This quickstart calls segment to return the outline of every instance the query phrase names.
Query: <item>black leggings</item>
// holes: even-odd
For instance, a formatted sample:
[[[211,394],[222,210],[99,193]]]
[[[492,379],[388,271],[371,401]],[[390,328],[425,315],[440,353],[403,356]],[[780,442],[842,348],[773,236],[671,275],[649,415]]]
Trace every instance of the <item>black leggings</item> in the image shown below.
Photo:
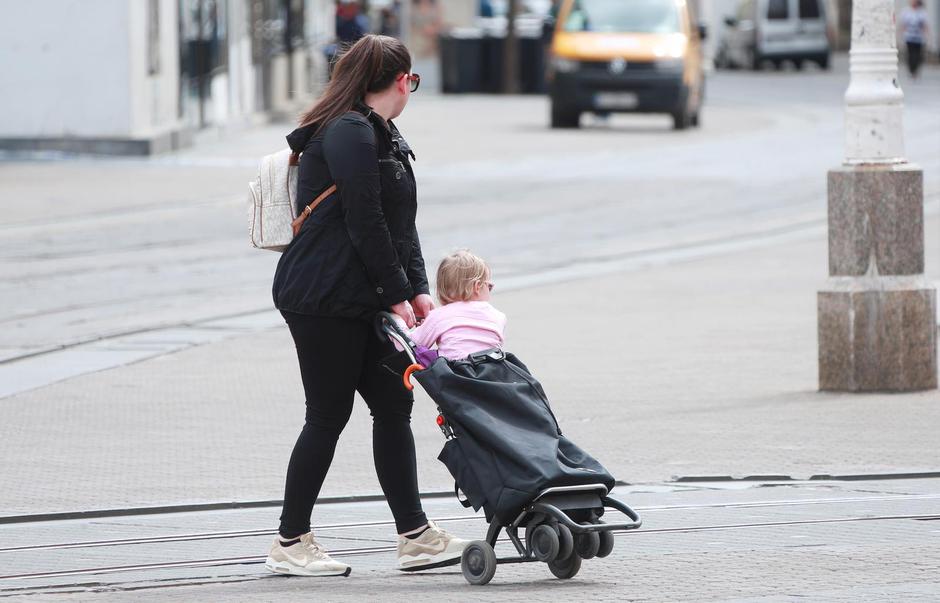
[[[912,76],[916,77],[923,61],[923,43],[907,42],[907,58],[909,71]]]
[[[341,318],[319,317],[282,312],[295,342],[306,399],[306,415],[305,424],[292,452],[287,473],[284,501],[279,530],[281,536],[292,538],[310,531],[310,516],[333,457],[337,440],[351,414],[356,390],[363,397],[373,418],[373,457],[378,478],[400,533],[416,530],[427,522],[418,493],[414,442],[410,424],[414,395],[403,387],[401,379],[380,364],[380,360],[395,352],[393,343],[379,339],[370,325],[365,321]]]

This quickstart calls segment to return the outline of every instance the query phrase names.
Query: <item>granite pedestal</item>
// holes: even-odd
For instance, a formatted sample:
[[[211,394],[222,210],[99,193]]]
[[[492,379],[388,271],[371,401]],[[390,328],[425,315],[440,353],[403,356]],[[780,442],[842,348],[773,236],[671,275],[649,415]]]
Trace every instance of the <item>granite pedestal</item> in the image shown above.
[[[819,389],[842,391],[911,391],[937,388],[937,341],[936,292],[924,278],[923,172],[911,163],[889,166],[847,166],[830,171],[828,182],[829,218],[829,279],[818,295]]]

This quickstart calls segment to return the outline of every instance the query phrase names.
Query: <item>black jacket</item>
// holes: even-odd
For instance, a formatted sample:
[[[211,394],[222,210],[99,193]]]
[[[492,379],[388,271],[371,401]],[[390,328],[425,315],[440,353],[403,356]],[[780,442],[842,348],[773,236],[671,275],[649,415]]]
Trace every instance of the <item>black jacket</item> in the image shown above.
[[[286,138],[292,150],[302,152],[299,169],[298,200],[301,209],[334,183],[339,188],[315,209],[281,257],[274,277],[273,292],[275,306],[280,310],[311,315],[371,319],[376,312],[429,291],[425,268],[415,224],[417,207],[415,179],[409,160],[414,154],[394,125],[362,105],[333,122],[315,136],[315,125],[298,128]]]

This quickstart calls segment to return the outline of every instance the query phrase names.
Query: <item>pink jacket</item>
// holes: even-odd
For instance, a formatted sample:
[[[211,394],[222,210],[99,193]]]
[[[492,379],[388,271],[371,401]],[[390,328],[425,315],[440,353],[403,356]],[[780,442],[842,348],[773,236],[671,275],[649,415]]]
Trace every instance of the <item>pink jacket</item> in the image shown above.
[[[431,311],[423,323],[411,332],[410,337],[416,344],[430,348],[436,345],[439,353],[446,358],[453,360],[465,359],[470,354],[492,348],[502,347],[504,339],[503,335],[506,323],[506,316],[486,301],[470,301],[466,302],[455,302],[438,307]]]

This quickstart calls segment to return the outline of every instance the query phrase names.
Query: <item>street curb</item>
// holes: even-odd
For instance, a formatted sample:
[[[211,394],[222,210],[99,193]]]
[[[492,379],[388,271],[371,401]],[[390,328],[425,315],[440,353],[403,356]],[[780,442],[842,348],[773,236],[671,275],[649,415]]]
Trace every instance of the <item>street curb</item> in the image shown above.
[[[280,507],[284,502],[279,499],[255,501],[239,501],[156,506],[152,507],[138,507],[30,514],[7,516],[0,516],[0,525],[54,521],[147,515],[167,514],[224,510]],[[386,501],[385,494],[369,494],[326,497],[317,498],[317,505],[332,504],[342,504]],[[454,490],[418,493],[421,499],[431,499],[455,497]],[[627,482],[616,481],[614,486],[630,486]]]
[[[709,476],[683,476],[673,478],[671,483],[748,482],[777,482],[834,481],[871,481],[917,479],[933,479],[940,478],[940,471],[933,472],[919,472],[876,474],[856,474],[844,475],[816,474],[804,479],[783,475],[756,475],[740,477],[734,477],[725,475]]]
[[[0,516],[0,525],[132,516],[170,514],[192,512],[280,507],[284,501],[277,499],[256,501],[239,501],[156,506],[152,507],[136,507],[4,516]],[[681,484],[735,482],[796,482],[819,481],[874,481],[940,478],[940,471],[880,474],[859,474],[841,475],[817,474],[805,479],[784,475],[754,475],[737,478],[725,475],[701,476],[677,476],[664,484]],[[386,500],[384,494],[369,494],[326,497],[322,497],[317,500],[318,505],[378,502]],[[433,499],[453,497],[454,491],[420,492],[421,499]],[[643,486],[618,480],[614,486]]]
[[[260,501],[239,501],[156,506],[152,507],[137,507],[61,512],[7,516],[0,516],[0,525],[53,521],[165,514],[258,508],[281,507],[283,500],[262,500]],[[354,495],[331,497],[322,497],[317,500],[317,505],[358,503],[383,501],[387,498],[382,494],[373,494],[369,495]],[[454,496],[453,491],[420,493],[422,499],[445,498]]]

